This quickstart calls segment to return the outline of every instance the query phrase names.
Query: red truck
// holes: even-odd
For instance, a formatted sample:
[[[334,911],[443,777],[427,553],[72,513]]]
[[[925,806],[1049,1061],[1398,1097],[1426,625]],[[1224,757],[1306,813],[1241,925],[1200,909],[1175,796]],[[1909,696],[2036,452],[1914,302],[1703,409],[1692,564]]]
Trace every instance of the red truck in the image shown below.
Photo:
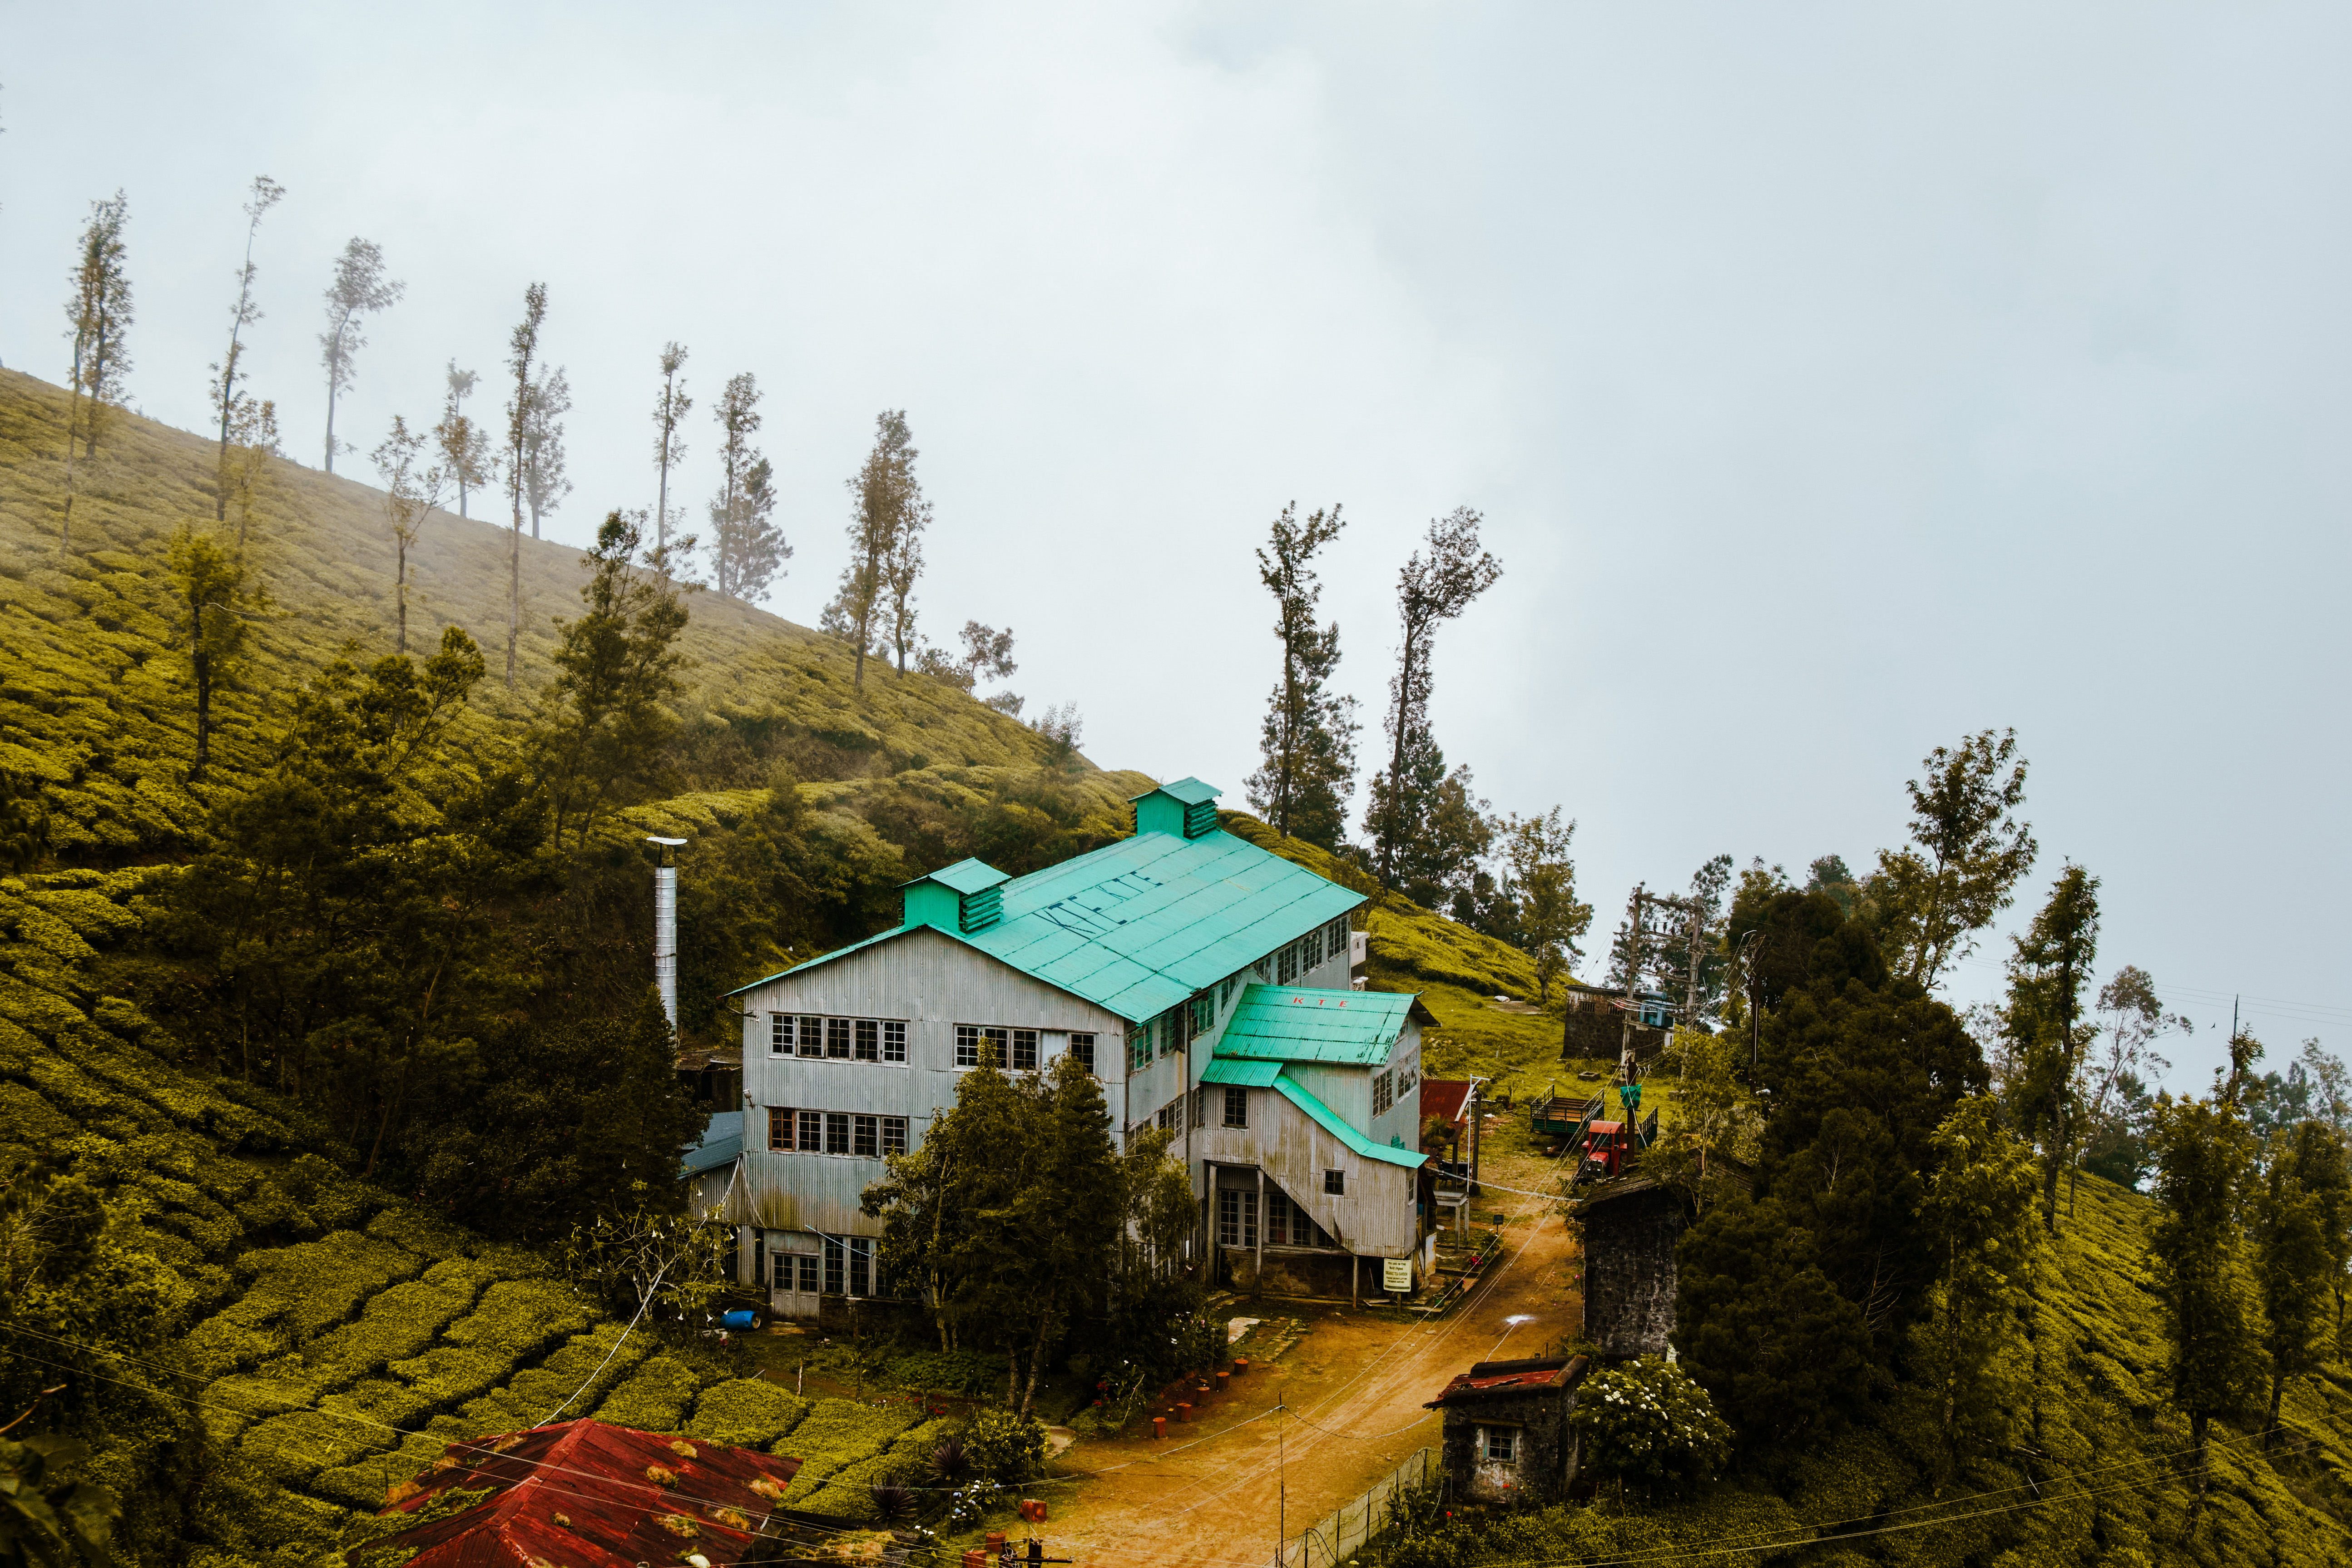
[[[1579,1183],[1605,1180],[1621,1173],[1635,1149],[1634,1133],[1623,1122],[1594,1121],[1588,1125],[1580,1152],[1580,1162],[1575,1180]]]

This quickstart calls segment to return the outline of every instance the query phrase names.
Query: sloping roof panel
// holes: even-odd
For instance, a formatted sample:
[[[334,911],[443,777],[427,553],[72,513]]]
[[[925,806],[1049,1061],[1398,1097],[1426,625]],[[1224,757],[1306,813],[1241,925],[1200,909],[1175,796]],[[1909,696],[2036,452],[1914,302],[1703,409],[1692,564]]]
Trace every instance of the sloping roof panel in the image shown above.
[[[1213,1058],[1202,1068],[1202,1083],[1245,1087],[1271,1087],[1282,1070],[1282,1063],[1272,1061],[1253,1061],[1226,1058]]]
[[[940,882],[961,894],[975,893],[1007,881],[1010,875],[975,858],[968,858],[901,885],[907,887],[924,880]]]
[[[1430,1158],[1419,1151],[1379,1144],[1349,1124],[1298,1083],[1285,1075],[1277,1076],[1270,1086],[1360,1156],[1413,1169],[1421,1167]]]
[[[1409,1016],[1417,994],[1327,990],[1321,988],[1253,984],[1245,989],[1216,1046],[1218,1057],[1379,1065],[1386,1060]]]

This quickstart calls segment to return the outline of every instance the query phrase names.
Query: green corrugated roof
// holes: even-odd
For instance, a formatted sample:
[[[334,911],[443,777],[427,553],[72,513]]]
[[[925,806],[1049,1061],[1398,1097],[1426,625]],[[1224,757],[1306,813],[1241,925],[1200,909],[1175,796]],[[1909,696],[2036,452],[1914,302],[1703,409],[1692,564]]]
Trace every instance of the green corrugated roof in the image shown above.
[[[1283,1069],[1279,1061],[1260,1061],[1223,1058],[1212,1058],[1203,1068],[1202,1079],[1202,1083],[1262,1088],[1271,1086]]]
[[[1276,1078],[1271,1086],[1360,1156],[1414,1169],[1419,1168],[1429,1157],[1419,1152],[1379,1144],[1344,1121],[1310,1092],[1286,1075]]]
[[[1155,793],[1163,793],[1188,805],[1206,804],[1213,801],[1219,792],[1197,778],[1189,777],[1171,784],[1160,785]],[[1139,800],[1144,796],[1132,797]]]
[[[1008,881],[1009,874],[977,858],[968,858],[900,886],[911,886],[918,882],[935,881],[943,884],[960,894],[972,894]]]
[[[1249,965],[1286,942],[1363,904],[1364,897],[1231,835],[1215,829],[1192,840],[1172,833],[1146,832],[1002,885],[1002,920],[982,932],[945,934],[1131,1021],[1147,1020]],[[904,933],[904,926],[803,964],[803,969]]]
[[[1214,1048],[1217,1058],[1311,1061],[1375,1065],[1384,1062],[1406,1021],[1417,994],[1336,990],[1252,984],[1245,989]]]

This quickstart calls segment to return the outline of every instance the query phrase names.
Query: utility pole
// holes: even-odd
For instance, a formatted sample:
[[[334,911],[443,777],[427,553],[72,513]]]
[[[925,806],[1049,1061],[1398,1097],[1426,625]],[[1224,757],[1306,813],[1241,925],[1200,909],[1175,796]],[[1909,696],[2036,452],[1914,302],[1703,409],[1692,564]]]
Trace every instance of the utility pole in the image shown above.
[[[1633,1076],[1633,1037],[1636,984],[1642,969],[1643,907],[1647,899],[1644,884],[1637,884],[1630,898],[1625,954],[1625,994],[1622,1005],[1623,1013],[1621,1027],[1620,1081],[1631,1081]]]

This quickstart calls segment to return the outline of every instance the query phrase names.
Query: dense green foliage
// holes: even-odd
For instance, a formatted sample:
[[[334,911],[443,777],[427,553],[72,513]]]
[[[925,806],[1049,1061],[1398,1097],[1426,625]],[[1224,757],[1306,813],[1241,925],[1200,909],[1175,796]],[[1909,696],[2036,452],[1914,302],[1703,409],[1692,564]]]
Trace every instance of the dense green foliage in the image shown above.
[[[1732,1430],[1716,1412],[1708,1395],[1683,1370],[1661,1358],[1644,1357],[1593,1371],[1583,1382],[1570,1420],[1581,1441],[1580,1458],[1595,1475],[1634,1485],[1648,1498],[1710,1479],[1729,1456]]]

